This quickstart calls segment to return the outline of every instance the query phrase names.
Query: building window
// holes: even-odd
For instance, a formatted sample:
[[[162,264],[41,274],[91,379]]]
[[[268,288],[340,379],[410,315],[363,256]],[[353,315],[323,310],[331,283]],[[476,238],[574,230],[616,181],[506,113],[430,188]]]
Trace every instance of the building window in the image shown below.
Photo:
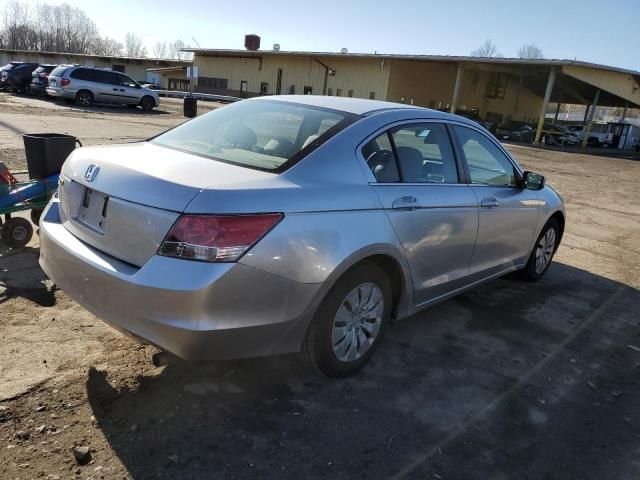
[[[168,90],[188,91],[189,89],[189,79],[181,79],[169,78],[168,81]]]
[[[112,70],[117,72],[124,73],[125,73],[125,65],[113,64],[112,66]]]
[[[348,89],[348,97],[353,97],[354,92],[351,88],[349,91]]]
[[[327,94],[328,96],[332,96],[333,95],[333,91],[332,88],[328,88],[327,90]]]
[[[261,95],[265,95],[268,94],[268,82],[261,82],[260,87],[260,93]]]
[[[336,89],[336,96],[342,96],[342,89]]]
[[[310,86],[305,86],[304,85],[303,90],[304,95],[311,95],[312,93],[312,87]]]
[[[205,77],[198,77],[198,85],[201,87],[215,88],[224,89],[228,89],[228,80],[226,79],[215,78]]]
[[[370,92],[369,96],[369,100],[370,99],[374,100],[375,98],[375,92]]]

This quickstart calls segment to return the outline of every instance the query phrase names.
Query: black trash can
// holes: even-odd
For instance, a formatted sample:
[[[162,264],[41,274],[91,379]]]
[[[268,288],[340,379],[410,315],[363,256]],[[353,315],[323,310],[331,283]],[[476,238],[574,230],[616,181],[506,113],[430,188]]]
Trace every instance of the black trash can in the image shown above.
[[[185,96],[184,99],[184,104],[183,113],[185,117],[192,118],[197,116],[197,99],[192,96]]]
[[[76,143],[82,146],[81,142],[74,136],[70,135],[53,133],[40,133],[38,134],[24,134],[23,138],[29,175],[30,179],[41,179],[55,174],[60,173],[63,163],[71,152],[75,149]]]

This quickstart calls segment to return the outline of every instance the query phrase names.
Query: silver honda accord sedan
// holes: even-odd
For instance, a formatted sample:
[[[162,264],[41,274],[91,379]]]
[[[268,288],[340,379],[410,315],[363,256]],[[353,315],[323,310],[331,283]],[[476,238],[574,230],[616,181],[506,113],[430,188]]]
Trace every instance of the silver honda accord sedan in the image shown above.
[[[81,305],[117,328],[184,359],[226,359],[296,352],[328,377],[354,373],[369,359],[390,323],[489,280],[519,269],[525,280],[538,280],[547,270],[564,232],[565,214],[562,199],[539,174],[525,171],[487,131],[461,117],[418,107],[385,102],[345,98],[289,95],[250,99],[226,106],[187,122],[143,143],[77,148],[64,163],[58,193],[44,212],[40,225],[41,265],[51,279]]]

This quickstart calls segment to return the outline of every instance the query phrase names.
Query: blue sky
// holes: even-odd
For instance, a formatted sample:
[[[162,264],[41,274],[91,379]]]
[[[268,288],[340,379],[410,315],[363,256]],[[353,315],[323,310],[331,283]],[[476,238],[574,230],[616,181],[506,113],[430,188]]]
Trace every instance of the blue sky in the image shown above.
[[[130,31],[142,36],[149,49],[157,41],[180,39],[195,46],[192,36],[204,48],[243,48],[244,33],[256,33],[262,37],[262,48],[268,48],[279,42],[284,50],[338,51],[345,46],[352,52],[366,52],[467,55],[487,38],[492,40],[505,57],[514,56],[523,43],[534,43],[542,49],[546,58],[575,59],[640,70],[640,0],[538,0],[534,1],[460,0],[394,0],[390,1],[332,0],[308,2],[288,0],[238,0],[234,1],[176,0],[109,0],[101,1],[73,0],[59,1],[50,0],[46,3],[67,3],[81,8],[96,22],[102,33],[120,40]],[[0,0],[0,8],[7,2]]]

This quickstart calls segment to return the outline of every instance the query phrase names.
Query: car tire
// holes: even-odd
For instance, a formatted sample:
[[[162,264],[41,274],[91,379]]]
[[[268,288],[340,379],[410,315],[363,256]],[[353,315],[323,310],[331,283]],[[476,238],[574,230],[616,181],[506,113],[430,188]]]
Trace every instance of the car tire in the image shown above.
[[[33,228],[30,222],[23,218],[19,217],[15,217],[6,221],[2,228],[2,241],[8,246],[14,248],[21,248],[28,244],[33,235]]]
[[[155,102],[153,98],[149,96],[146,96],[141,99],[140,104],[141,107],[143,111],[152,111],[155,106]]]
[[[39,226],[39,222],[41,217],[44,210],[44,209],[39,208],[35,208],[30,211],[30,216],[31,220],[34,225]]]
[[[308,330],[302,345],[301,355],[304,360],[325,376],[334,378],[352,375],[362,368],[369,359],[379,344],[389,321],[392,309],[392,293],[389,280],[385,272],[373,263],[363,262],[345,273],[333,286],[320,305]]]
[[[77,105],[84,107],[88,107],[92,105],[94,100],[93,95],[90,91],[86,90],[80,90],[76,95],[75,101]]]
[[[551,264],[554,255],[559,245],[560,233],[559,225],[556,219],[551,218],[544,226],[534,245],[533,250],[525,267],[520,271],[522,279],[532,282],[539,280],[546,272]]]

